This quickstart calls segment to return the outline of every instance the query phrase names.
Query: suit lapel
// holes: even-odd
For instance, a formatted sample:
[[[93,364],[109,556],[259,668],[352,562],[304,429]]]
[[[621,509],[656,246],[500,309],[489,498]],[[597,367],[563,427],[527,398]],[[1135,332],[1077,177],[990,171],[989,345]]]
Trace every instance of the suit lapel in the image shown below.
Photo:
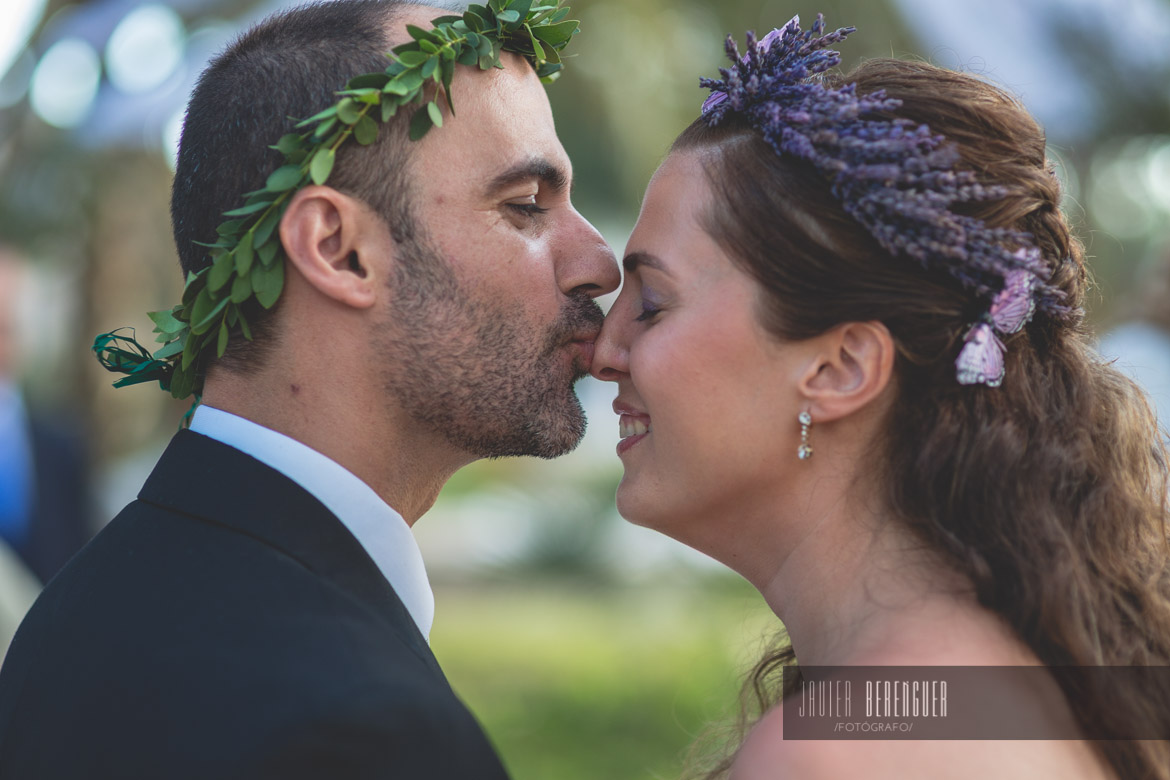
[[[297,483],[254,458],[209,437],[184,430],[176,434],[138,495],[140,500],[226,527],[257,539],[294,558],[312,572],[338,586],[385,617],[387,622],[431,669],[443,676],[438,664],[410,614],[366,551],[335,515]]]

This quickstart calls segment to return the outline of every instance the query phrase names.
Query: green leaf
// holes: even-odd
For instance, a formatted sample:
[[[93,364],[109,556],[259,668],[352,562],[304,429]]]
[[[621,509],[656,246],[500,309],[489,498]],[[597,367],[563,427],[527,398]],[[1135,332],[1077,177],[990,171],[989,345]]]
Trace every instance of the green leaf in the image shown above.
[[[297,123],[295,127],[301,127],[336,116],[338,110],[336,104],[308,118]]]
[[[535,27],[542,24],[558,10],[557,6],[551,6],[543,5],[531,8],[532,17],[527,21],[531,26]]]
[[[405,26],[407,31],[416,41],[420,42],[424,41],[431,41],[434,39],[434,35],[431,31],[409,24]]]
[[[514,10],[509,9],[497,13],[497,17],[499,20],[509,24],[513,24],[519,21],[522,16]]]
[[[543,64],[543,60],[547,59],[544,54],[544,51],[539,40],[533,34],[531,28],[525,27],[529,34],[529,41],[533,49],[533,56],[539,64]]]
[[[208,269],[204,268],[199,273],[189,272],[186,279],[183,293],[181,299],[181,306],[185,309],[193,304],[196,297],[203,289],[203,284],[200,280],[207,273]],[[190,323],[189,312],[176,315]]]
[[[494,58],[490,55],[481,55],[478,63],[480,70],[488,70],[492,68],[494,64]]]
[[[234,236],[246,223],[247,219],[237,219],[221,223],[217,228],[217,233],[221,236]]]
[[[452,61],[455,59],[456,55],[455,51],[450,47],[442,49],[441,53],[441,57],[444,62]]]
[[[228,344],[229,334],[228,328],[226,322],[222,322],[219,329],[216,352],[218,358],[222,358],[226,350]]]
[[[180,338],[169,342],[153,354],[153,358],[157,360],[167,360],[172,357],[179,355],[183,352],[184,344]]]
[[[230,211],[224,212],[224,216],[234,217],[241,216],[245,216],[259,212],[271,205],[272,201],[269,199],[260,199],[249,205]]]
[[[335,117],[325,121],[314,130],[313,134],[313,138],[318,141],[326,137],[333,129],[337,125],[338,121],[337,117]]]
[[[398,75],[385,86],[384,92],[401,95],[409,95],[422,86],[424,79],[420,68],[413,68]]]
[[[239,275],[234,281],[230,293],[230,300],[235,304],[239,304],[245,302],[253,293],[250,276],[244,275]]]
[[[571,9],[567,7],[562,7],[550,17],[550,22],[554,24],[558,23],[565,19],[571,13]]]
[[[478,56],[477,51],[473,48],[465,47],[455,61],[459,63],[459,64],[471,67],[477,66]]]
[[[572,20],[555,24],[535,27],[532,33],[541,40],[558,47],[563,47],[579,29],[579,22]]]
[[[378,88],[367,88],[347,90],[337,93],[338,95],[351,98],[360,103],[369,104],[376,104],[380,101],[381,89],[389,79],[387,77]]]
[[[240,311],[238,316],[240,329],[242,333],[247,340],[251,341],[253,337],[251,331],[242,311]]]
[[[537,70],[537,75],[544,84],[550,84],[560,77],[564,65],[559,63],[547,63]]]
[[[397,114],[398,104],[392,101],[388,100],[382,104],[381,109],[383,122],[387,122],[391,118]]]
[[[464,13],[463,20],[471,30],[478,33],[484,31],[488,26],[483,16],[475,10],[476,6],[472,6]]]
[[[188,397],[194,392],[196,380],[195,373],[184,368],[176,368],[172,375],[170,382],[170,391],[173,397],[180,400]]]
[[[310,165],[310,174],[314,183],[318,185],[323,185],[327,180],[333,168],[335,157],[334,149],[324,148],[316,152]]]
[[[235,251],[235,268],[239,275],[247,275],[251,267],[253,258],[253,233],[249,232],[244,235]]]
[[[283,192],[295,188],[300,182],[303,176],[303,172],[299,166],[293,165],[285,165],[272,172],[267,179],[265,187],[268,191],[276,193]]]
[[[218,320],[221,315],[223,310],[230,302],[230,297],[224,297],[207,316],[203,321],[192,327],[191,332],[196,335],[202,335],[211,329]]]
[[[396,52],[399,61],[408,67],[412,68],[423,64],[429,58],[426,53],[419,51],[408,51],[410,50],[399,53]]]
[[[427,110],[430,116],[430,119],[434,126],[441,128],[443,124],[443,119],[441,110],[436,102],[431,102],[427,104]]]
[[[546,43],[542,43],[545,55],[547,61],[551,63],[557,64],[561,63],[561,58],[559,53],[553,45]]]
[[[411,120],[409,134],[410,140],[415,141],[419,140],[427,134],[433,125],[429,110],[420,110],[416,111]]]
[[[517,14],[518,18],[527,18],[528,15],[533,4],[533,0],[514,0],[509,6],[507,13],[513,13]]]
[[[269,238],[278,224],[285,208],[283,207],[274,209],[266,215],[262,221],[254,228],[253,247],[258,246],[262,248],[269,242]]]
[[[170,335],[178,333],[187,325],[175,317],[172,311],[160,311],[158,312],[149,312],[148,316],[155,324],[155,330],[160,333]]]
[[[234,268],[234,259],[232,254],[225,254],[216,260],[208,277],[208,287],[211,292],[215,292],[222,288],[228,281]]]
[[[468,32],[466,36],[465,35],[467,45],[473,48],[478,48],[480,36],[474,32]]]
[[[361,90],[369,88],[377,90],[381,90],[389,80],[390,76],[384,72],[380,73],[371,73],[360,75],[351,79],[347,84],[347,89],[354,90]]]
[[[436,54],[440,51],[440,47],[434,43],[428,40],[418,42],[420,48],[425,52],[432,55]]]
[[[278,142],[267,148],[274,149],[287,157],[299,148],[301,144],[301,137],[295,133],[290,133],[287,135],[282,135]]]
[[[284,275],[284,265],[279,263],[269,268],[258,267],[253,273],[252,283],[257,299],[264,308],[269,309],[275,304],[279,297],[283,287]]]
[[[268,242],[261,245],[257,251],[257,255],[261,264],[265,266],[269,266],[278,253],[279,247],[279,242]]]
[[[448,92],[450,91],[450,87],[454,74],[455,63],[452,61],[444,60],[441,67],[442,71],[441,80]]]
[[[181,369],[185,371],[190,367],[198,353],[198,349],[200,345],[200,339],[196,338],[193,333],[188,333],[187,337],[185,340],[182,355]]]
[[[262,189],[253,194],[248,195],[243,205],[250,206],[260,203],[269,204],[279,195],[275,195],[266,189]]]
[[[421,70],[421,75],[424,80],[432,77],[434,74],[439,64],[439,60],[436,58],[430,58],[423,66]]]
[[[338,104],[338,118],[347,125],[354,125],[360,119],[360,109],[356,102],[351,98],[346,97]]]
[[[365,114],[354,127],[354,136],[358,143],[364,146],[368,146],[376,140],[378,131],[377,124],[371,116]]]

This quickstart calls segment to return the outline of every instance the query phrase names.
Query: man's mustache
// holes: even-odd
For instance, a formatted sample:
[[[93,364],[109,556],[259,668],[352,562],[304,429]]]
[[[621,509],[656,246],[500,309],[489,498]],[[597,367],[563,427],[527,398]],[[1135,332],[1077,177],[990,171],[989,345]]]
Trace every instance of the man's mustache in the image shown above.
[[[604,321],[604,314],[598,304],[585,293],[576,293],[571,296],[551,330],[547,344],[548,350],[552,351],[574,341],[592,341],[596,339]]]

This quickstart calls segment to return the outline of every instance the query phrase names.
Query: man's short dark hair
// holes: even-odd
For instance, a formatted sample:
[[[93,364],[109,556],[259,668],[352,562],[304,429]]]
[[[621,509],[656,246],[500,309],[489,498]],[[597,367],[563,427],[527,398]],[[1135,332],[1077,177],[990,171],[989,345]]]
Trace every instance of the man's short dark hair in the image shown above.
[[[426,4],[407,0],[335,0],[297,7],[266,19],[245,33],[212,61],[199,79],[188,104],[172,193],[173,232],[184,275],[208,265],[207,250],[193,242],[213,243],[224,212],[242,205],[242,194],[262,188],[268,175],[284,161],[280,153],[267,148],[293,129],[297,120],[309,117],[339,100],[335,94],[354,75],[385,70],[389,46],[388,25],[404,6]],[[367,147],[349,143],[340,151],[329,185],[361,199],[387,220],[393,234],[410,230],[407,166],[410,146],[403,121],[391,121],[381,128],[377,142]],[[262,358],[255,350],[271,340],[270,315],[253,302],[245,311],[255,338],[253,345],[235,336],[224,362],[235,368]]]

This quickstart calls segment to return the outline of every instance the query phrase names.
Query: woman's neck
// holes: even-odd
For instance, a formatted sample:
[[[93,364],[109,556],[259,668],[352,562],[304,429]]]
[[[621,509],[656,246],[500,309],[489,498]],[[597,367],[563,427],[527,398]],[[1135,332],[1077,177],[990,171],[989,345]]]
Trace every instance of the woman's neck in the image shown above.
[[[768,603],[784,624],[799,662],[806,666],[861,665],[979,665],[983,664],[1026,665],[1037,663],[1035,657],[1000,618],[977,603],[969,580],[944,566],[895,519],[857,509],[857,502],[841,502],[807,529],[770,580],[760,588]]]

